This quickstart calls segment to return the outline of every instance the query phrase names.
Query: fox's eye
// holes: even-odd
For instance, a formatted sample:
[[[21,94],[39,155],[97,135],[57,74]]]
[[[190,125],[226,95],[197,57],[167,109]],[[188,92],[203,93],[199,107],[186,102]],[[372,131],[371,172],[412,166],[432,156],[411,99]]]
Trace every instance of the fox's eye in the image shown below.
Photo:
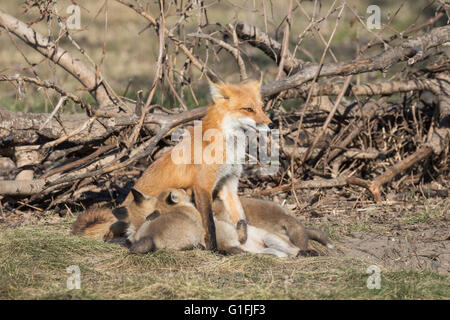
[[[251,108],[243,108],[244,110],[250,113],[253,113],[255,111]]]

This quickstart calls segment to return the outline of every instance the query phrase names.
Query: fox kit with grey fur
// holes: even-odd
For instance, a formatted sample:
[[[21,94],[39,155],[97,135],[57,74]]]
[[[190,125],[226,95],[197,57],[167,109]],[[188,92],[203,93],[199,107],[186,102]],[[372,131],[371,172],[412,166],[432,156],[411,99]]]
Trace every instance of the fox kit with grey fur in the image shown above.
[[[236,229],[231,222],[224,219],[224,215],[220,214],[219,216],[215,215],[214,219],[216,227],[216,231],[217,243],[219,251],[232,254],[245,252],[272,255],[279,257],[296,256],[299,254],[300,250],[289,242],[283,239],[277,235],[260,228],[245,224],[243,220],[239,221]],[[245,235],[245,239],[243,236],[239,236],[240,232]]]
[[[307,250],[309,240],[315,240],[330,248],[333,247],[325,233],[319,230],[306,228],[295,218],[288,213],[287,209],[273,202],[265,200],[246,198],[241,197],[240,200],[249,223],[248,235],[249,239],[247,242],[252,238],[252,234],[264,235],[261,239],[270,239],[268,247],[273,247],[275,242],[275,248],[285,248],[289,250],[294,246],[298,248],[300,255]],[[224,208],[223,203],[219,200],[213,202],[213,210],[215,214],[216,220],[223,220],[227,217],[223,214]],[[267,231],[267,235],[262,234]],[[252,230],[253,227],[257,230]]]
[[[204,247],[203,238],[203,230],[201,220],[201,216],[199,212],[190,201],[190,198],[183,189],[167,189],[161,193],[156,199],[143,194],[136,190],[133,191],[134,200],[126,207],[114,209],[113,213],[118,220],[131,225],[128,231],[128,239],[131,244],[130,251],[134,253],[145,253],[161,249],[185,250],[197,247]],[[136,206],[140,208],[146,207],[148,212],[140,211],[139,216],[146,215],[145,222],[139,223],[140,227],[136,230],[132,227],[135,224],[130,220],[136,218],[136,215],[130,214],[130,210]],[[136,210],[131,211],[136,213]]]
[[[115,208],[116,209],[100,208],[89,209],[79,215],[72,227],[72,233],[78,235],[89,238],[104,239],[109,239],[118,237],[122,237],[135,232],[134,226],[143,224],[149,214],[155,211],[165,213],[173,209],[174,204],[166,200],[169,194],[173,194],[174,198],[178,196],[186,195],[185,191],[180,189],[172,189],[166,190],[156,197],[150,197],[133,188],[131,189],[132,199],[125,207]],[[126,215],[120,214],[125,212]]]

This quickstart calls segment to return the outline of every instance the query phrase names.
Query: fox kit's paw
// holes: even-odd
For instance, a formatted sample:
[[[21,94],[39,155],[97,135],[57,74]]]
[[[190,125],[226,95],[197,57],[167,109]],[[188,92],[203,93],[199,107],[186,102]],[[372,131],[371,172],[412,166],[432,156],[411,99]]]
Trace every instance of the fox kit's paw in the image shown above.
[[[149,252],[153,250],[154,249],[154,245],[153,241],[151,237],[144,237],[135,243],[131,245],[130,250],[131,253],[137,253],[144,254]]]
[[[312,250],[300,250],[297,255],[297,257],[308,257],[319,256],[319,255],[316,251]]]
[[[241,254],[245,253],[245,251],[239,247],[232,247],[230,248],[223,252],[223,253],[228,255]]]

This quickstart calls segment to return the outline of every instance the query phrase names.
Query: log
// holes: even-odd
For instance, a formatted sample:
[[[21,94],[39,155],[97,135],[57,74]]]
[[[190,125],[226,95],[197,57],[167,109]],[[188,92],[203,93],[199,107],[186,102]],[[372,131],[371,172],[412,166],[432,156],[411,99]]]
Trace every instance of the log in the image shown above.
[[[43,140],[53,140],[59,138],[67,133],[74,131],[81,127],[90,118],[85,114],[62,114],[60,117],[60,122],[53,118],[43,127],[42,126],[48,119],[49,115],[44,113],[36,114],[31,113],[15,112],[0,108],[0,144],[5,145],[10,145],[35,144]],[[138,124],[139,119],[135,114],[116,117],[98,119],[90,124],[87,128],[76,135],[68,138],[67,141],[74,144],[83,144],[103,140],[127,126]],[[151,113],[146,115],[144,123],[149,124],[153,124],[150,128],[157,132],[161,124],[169,123],[176,125],[204,117],[206,107],[200,107],[195,109],[177,114]]]
[[[4,181],[0,180],[0,195],[7,195],[24,196],[38,193],[42,191],[45,184],[45,181],[42,179],[38,179],[36,180],[14,180],[10,181],[6,180]]]

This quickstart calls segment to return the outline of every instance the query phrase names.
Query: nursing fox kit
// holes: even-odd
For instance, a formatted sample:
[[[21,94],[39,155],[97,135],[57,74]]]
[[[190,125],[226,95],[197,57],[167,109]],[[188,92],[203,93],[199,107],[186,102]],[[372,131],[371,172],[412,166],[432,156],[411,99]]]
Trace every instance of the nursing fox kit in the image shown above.
[[[333,248],[326,234],[319,230],[305,228],[297,219],[292,216],[281,206],[271,201],[241,197],[240,199],[248,221],[250,225],[247,228],[248,238],[245,244],[237,245],[238,239],[231,234],[225,235],[225,230],[229,230],[227,215],[225,214],[223,201],[217,200],[213,202],[213,209],[215,216],[217,233],[219,248],[224,247],[225,251],[230,251],[229,247],[237,247],[246,252],[269,254],[281,257],[303,255],[308,249],[308,240],[315,240],[329,248]]]
[[[147,217],[138,230],[129,229],[127,234],[130,245],[130,251],[134,253],[145,253],[161,249],[184,250],[204,247],[200,214],[191,202],[190,198],[184,190],[180,189],[169,189],[163,192],[156,198],[145,195],[134,189],[132,193],[134,200],[126,207],[122,207],[112,210],[113,213],[118,220],[125,223],[130,223],[137,208],[146,208],[147,212]]]
[[[127,234],[131,253],[145,253],[161,249],[186,250],[196,248],[204,248],[200,213],[194,206],[189,195],[183,189],[169,189],[164,191],[157,197],[150,197],[132,188],[131,192],[133,199],[128,205],[111,210],[105,209],[93,209],[104,213],[108,218],[113,217],[116,224],[130,225],[132,218],[146,216],[138,230],[132,227],[128,228]],[[303,226],[282,207],[269,201],[256,199],[241,198],[242,204],[251,225],[247,225],[242,219],[237,225],[237,232],[225,211],[223,203],[220,199],[214,200],[213,207],[218,247],[219,251],[228,254],[245,253],[243,252],[273,255],[279,257],[296,256],[301,255],[307,248],[307,240],[315,240],[331,248],[327,235],[318,230],[307,229]],[[82,214],[74,224],[73,233],[89,236],[98,228],[95,223],[87,223]]]

